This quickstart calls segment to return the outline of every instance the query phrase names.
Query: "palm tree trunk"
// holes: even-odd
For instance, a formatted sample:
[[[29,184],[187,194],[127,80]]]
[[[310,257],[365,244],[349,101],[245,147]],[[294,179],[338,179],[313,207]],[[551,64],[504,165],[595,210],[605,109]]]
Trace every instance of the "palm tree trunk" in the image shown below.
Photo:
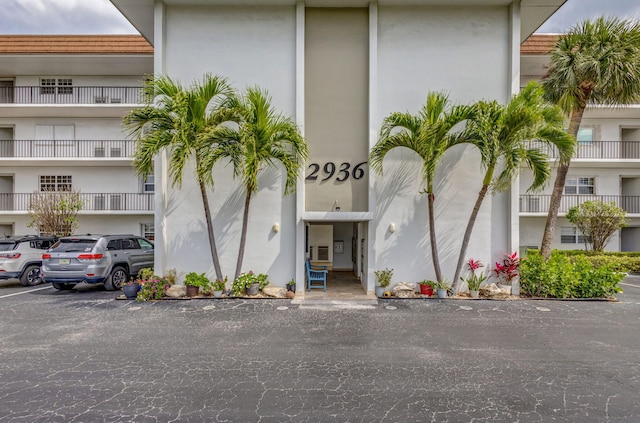
[[[453,281],[453,289],[456,293],[458,288],[460,275],[464,262],[465,257],[473,228],[482,203],[489,189],[489,184],[483,184],[477,198],[465,231],[457,264]]]
[[[434,203],[435,197],[433,192],[428,192],[428,214],[430,238],[431,249],[432,257],[436,278],[437,281],[441,281],[441,271],[439,262],[437,246],[435,229],[434,208]]]
[[[212,220],[210,210],[207,193],[206,186],[203,180],[199,180],[199,184],[202,198],[203,202],[210,247],[213,262],[217,280],[224,280],[222,273],[218,254],[214,236],[214,229]]]
[[[234,280],[235,280],[240,276],[242,265],[246,242],[246,237],[248,222],[248,217],[250,205],[251,197],[251,190],[247,190],[245,201],[242,227],[240,244],[237,262]]]
[[[547,260],[551,253],[551,246],[553,241],[555,228],[560,205],[569,168],[570,164],[570,158],[565,162],[559,162],[553,189],[550,201],[549,209],[542,239],[540,254]],[[585,107],[581,107],[572,112],[568,133],[576,137],[580,126]]]

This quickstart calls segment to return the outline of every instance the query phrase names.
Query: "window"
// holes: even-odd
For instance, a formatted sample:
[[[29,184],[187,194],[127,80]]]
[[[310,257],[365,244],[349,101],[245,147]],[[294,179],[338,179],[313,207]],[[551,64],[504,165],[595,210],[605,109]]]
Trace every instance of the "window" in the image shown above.
[[[40,93],[41,95],[50,94],[54,94],[55,92],[55,88],[56,82],[55,78],[42,78],[41,81]]]
[[[579,144],[591,144],[594,142],[595,138],[595,128],[593,127],[586,127],[584,128],[580,128],[578,131],[577,136],[577,140]]]
[[[567,178],[565,183],[564,194],[569,195],[583,194],[588,195],[595,193],[594,187],[595,177],[574,177],[572,178]]]
[[[145,223],[141,224],[141,235],[145,238],[149,240],[154,240],[154,224],[148,223]],[[140,240],[142,246],[143,246],[144,249],[144,246]]]
[[[56,80],[55,78],[41,78],[40,83],[40,94],[56,94],[56,85],[57,87],[57,94],[72,94],[73,89],[72,86],[72,78],[61,78]]]
[[[561,243],[566,244],[585,244],[585,238],[583,234],[579,231],[578,231],[576,227],[561,227]]]
[[[40,192],[53,191],[72,191],[72,176],[50,175],[46,175],[44,176],[40,176]]]
[[[65,79],[58,79],[58,86],[57,93],[60,94],[72,94],[72,79],[68,78],[63,78]]]
[[[146,193],[153,193],[154,191],[154,175],[148,175],[144,178],[143,183],[143,192]]]

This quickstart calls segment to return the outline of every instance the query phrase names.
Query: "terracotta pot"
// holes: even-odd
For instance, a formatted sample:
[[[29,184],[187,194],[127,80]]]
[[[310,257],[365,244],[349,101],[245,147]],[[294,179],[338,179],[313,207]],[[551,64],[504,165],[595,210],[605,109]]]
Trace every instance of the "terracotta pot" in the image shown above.
[[[433,293],[433,287],[430,285],[419,284],[420,290],[420,294],[423,295],[431,296]]]
[[[198,295],[199,293],[199,287],[195,286],[187,285],[186,289],[186,293],[188,297],[194,297]]]

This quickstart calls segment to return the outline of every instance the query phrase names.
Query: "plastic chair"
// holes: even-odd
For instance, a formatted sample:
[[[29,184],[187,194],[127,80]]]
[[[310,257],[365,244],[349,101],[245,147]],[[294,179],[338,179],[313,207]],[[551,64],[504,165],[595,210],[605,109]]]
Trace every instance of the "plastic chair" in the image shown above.
[[[326,293],[326,286],[328,270],[327,271],[327,266],[320,266],[312,265],[309,259],[307,259],[305,264],[307,273],[307,289],[309,292],[313,288],[322,288]]]

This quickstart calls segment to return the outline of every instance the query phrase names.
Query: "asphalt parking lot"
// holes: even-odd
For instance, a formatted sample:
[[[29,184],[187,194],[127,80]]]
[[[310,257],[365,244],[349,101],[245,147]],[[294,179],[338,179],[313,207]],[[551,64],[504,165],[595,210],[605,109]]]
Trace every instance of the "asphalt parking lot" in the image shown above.
[[[640,422],[640,277],[628,277],[618,302],[590,301],[382,300],[376,305],[352,304],[293,304],[287,300],[199,300],[144,303],[115,300],[116,293],[93,288],[61,293],[47,286],[27,287],[0,281],[0,421],[15,422],[307,422]]]

